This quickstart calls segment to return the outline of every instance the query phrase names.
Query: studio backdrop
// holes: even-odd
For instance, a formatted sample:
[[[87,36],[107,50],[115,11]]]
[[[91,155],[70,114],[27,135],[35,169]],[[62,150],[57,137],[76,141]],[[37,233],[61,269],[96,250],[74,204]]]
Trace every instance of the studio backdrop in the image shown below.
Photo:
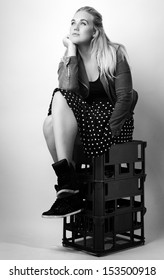
[[[63,37],[69,32],[70,21],[78,8],[86,5],[93,6],[103,15],[105,31],[112,41],[124,44],[129,56],[133,80],[133,87],[139,92],[139,100],[135,110],[135,124],[134,139],[147,141],[146,156],[146,177],[145,201],[147,212],[145,219],[145,233],[148,243],[163,235],[164,225],[163,213],[164,209],[163,203],[164,195],[164,123],[164,69],[164,41],[163,32],[164,20],[163,13],[164,7],[163,0],[94,0],[67,1],[41,0],[0,0],[0,36],[1,40],[0,49],[0,162],[0,241],[25,244],[31,246],[48,247],[52,245],[61,244],[62,236],[62,220],[46,220],[41,218],[41,213],[49,208],[55,199],[55,192],[53,187],[56,181],[51,165],[53,163],[46,146],[42,131],[42,125],[46,116],[53,89],[58,86],[57,73],[58,64],[64,52],[62,41]]]

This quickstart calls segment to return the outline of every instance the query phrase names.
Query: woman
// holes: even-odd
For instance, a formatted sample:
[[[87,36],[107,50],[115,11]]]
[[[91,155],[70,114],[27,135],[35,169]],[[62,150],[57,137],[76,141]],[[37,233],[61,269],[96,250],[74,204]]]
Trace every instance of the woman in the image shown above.
[[[47,145],[54,162],[53,168],[58,178],[58,185],[56,186],[57,196],[56,200],[50,209],[42,214],[43,217],[62,217],[82,211],[82,200],[79,193],[79,188],[72,158],[75,139],[78,133],[87,156],[92,157],[100,156],[109,149],[114,144],[132,141],[133,125],[133,112],[136,102],[136,95],[132,87],[132,81],[125,48],[121,45],[113,43],[109,40],[104,31],[102,21],[102,17],[94,8],[88,7],[81,7],[75,14],[71,22],[70,33],[63,41],[66,51],[58,70],[59,88],[54,90],[47,118],[44,123],[43,129]]]

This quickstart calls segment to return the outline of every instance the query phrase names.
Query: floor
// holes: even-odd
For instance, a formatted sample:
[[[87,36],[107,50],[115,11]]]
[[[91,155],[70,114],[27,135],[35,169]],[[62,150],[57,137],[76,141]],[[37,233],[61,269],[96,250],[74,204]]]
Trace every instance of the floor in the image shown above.
[[[52,246],[45,248],[40,248],[27,245],[12,243],[0,242],[0,259],[3,260],[28,260],[26,259],[35,260],[44,260],[42,259],[51,260],[93,260],[98,258],[84,252],[73,250],[75,249],[66,248],[61,245],[56,246]],[[164,238],[160,238],[153,241],[148,241],[145,245],[134,248],[129,249],[111,254],[101,257],[101,260],[116,260],[120,259],[125,260],[123,259],[140,260],[159,260],[164,259]]]

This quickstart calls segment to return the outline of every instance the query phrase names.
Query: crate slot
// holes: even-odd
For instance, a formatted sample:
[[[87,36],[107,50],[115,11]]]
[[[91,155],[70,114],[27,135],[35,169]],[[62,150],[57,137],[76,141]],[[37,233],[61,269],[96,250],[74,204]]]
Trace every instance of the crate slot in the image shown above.
[[[119,165],[119,174],[125,174],[130,172],[130,164],[128,163],[122,163],[120,164]]]
[[[137,146],[138,150],[138,160],[141,160],[142,156],[142,148],[141,144],[138,144],[138,148]]]
[[[114,178],[115,176],[115,165],[105,165],[105,177],[108,178]]]
[[[137,175],[142,173],[143,171],[142,165],[143,165],[142,161],[137,161],[139,162],[135,162],[134,165],[134,174],[136,174]]]
[[[122,198],[117,200],[117,210],[120,209],[121,210],[122,209],[129,208],[131,206],[131,202],[130,197],[126,198]]]

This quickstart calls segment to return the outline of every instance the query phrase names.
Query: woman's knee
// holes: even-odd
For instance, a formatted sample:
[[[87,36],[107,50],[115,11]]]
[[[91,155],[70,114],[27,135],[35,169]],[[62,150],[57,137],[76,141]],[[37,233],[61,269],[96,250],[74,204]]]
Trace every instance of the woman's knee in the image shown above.
[[[52,107],[52,111],[55,111],[53,110],[57,111],[61,110],[67,106],[68,106],[66,101],[64,97],[61,93],[60,91],[57,91],[54,96],[53,98]]]

